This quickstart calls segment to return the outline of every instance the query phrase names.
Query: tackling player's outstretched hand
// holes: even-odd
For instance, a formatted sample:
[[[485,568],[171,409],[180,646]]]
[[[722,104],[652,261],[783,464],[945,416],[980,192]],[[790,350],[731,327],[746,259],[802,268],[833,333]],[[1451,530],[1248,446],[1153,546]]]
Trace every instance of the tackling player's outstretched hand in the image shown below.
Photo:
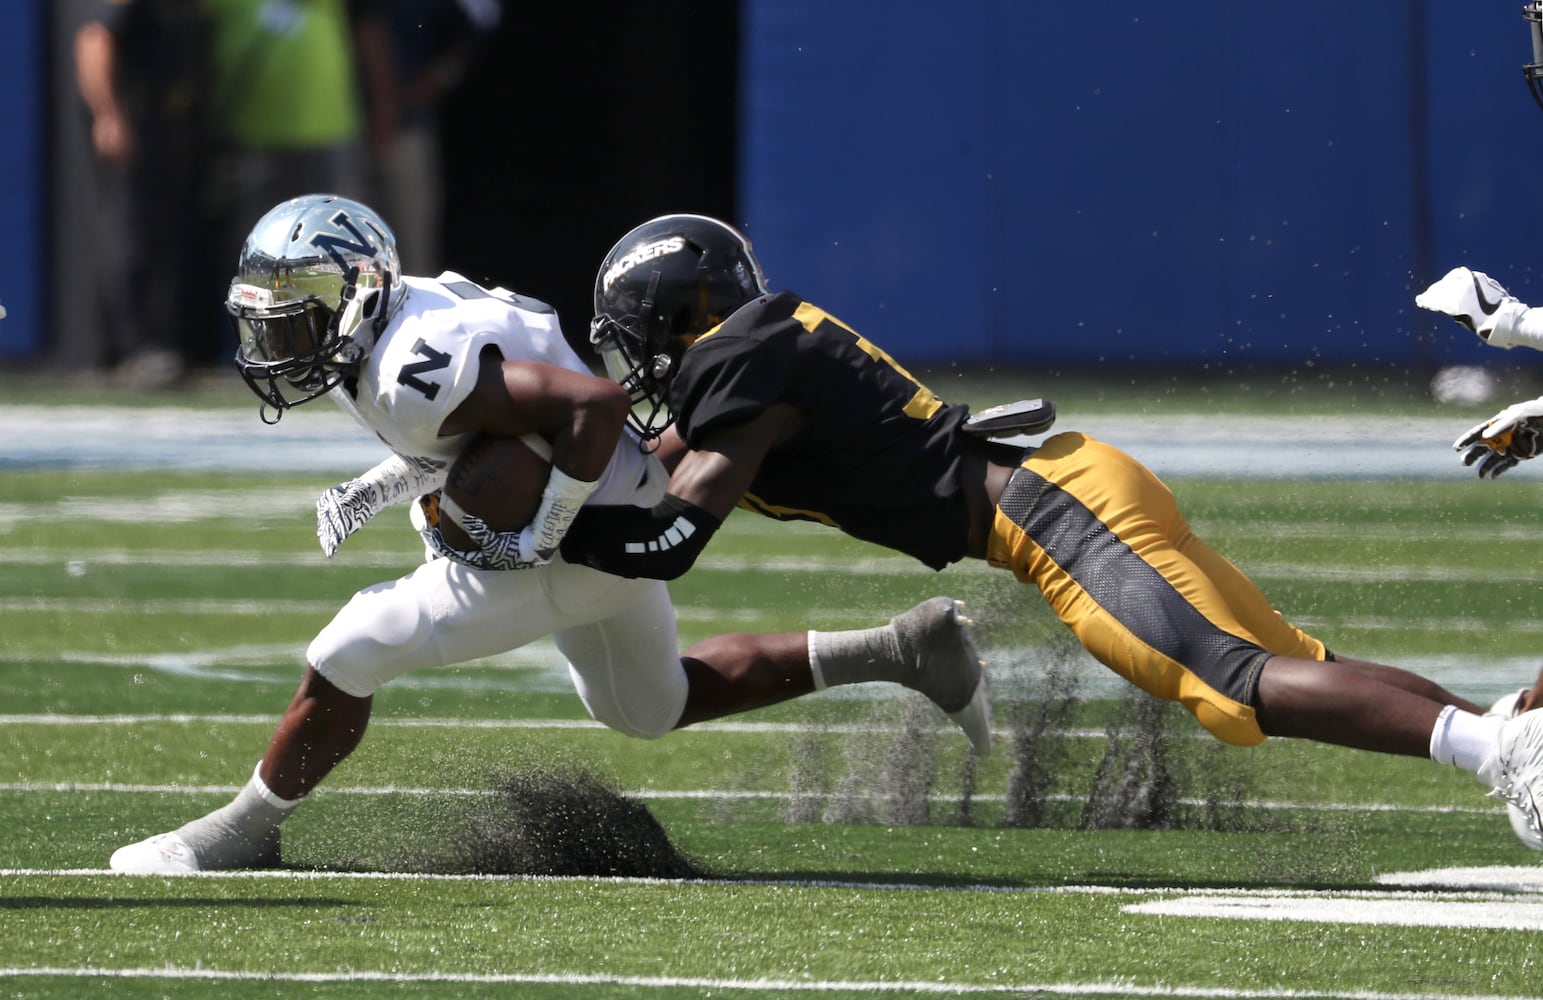
[[[1517,342],[1513,336],[1517,320],[1527,307],[1487,274],[1458,266],[1415,297],[1416,306],[1448,315],[1493,346],[1505,348],[1515,346]]]
[[[1463,453],[1463,463],[1467,466],[1476,466],[1479,478],[1494,478],[1525,460],[1536,457],[1543,446],[1543,397],[1514,404],[1488,420],[1474,427],[1454,442],[1453,449]]]

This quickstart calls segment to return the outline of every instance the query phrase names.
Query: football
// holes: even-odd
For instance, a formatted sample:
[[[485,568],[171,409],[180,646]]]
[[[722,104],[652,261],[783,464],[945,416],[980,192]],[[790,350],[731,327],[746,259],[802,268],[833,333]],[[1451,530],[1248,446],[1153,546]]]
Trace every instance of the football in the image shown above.
[[[476,516],[498,531],[516,530],[528,525],[538,508],[551,468],[544,441],[478,434],[452,463],[443,492],[446,503],[441,506],[440,531],[445,541],[457,550],[468,551],[477,547],[467,536],[455,519],[456,508]],[[539,454],[533,444],[543,446]]]

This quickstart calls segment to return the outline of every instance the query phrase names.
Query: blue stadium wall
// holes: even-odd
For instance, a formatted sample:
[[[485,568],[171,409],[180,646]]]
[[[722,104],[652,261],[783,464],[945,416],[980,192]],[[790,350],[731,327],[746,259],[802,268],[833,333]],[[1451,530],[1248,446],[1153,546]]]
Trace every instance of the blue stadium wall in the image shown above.
[[[1453,264],[1466,263],[1495,272],[1521,297],[1543,303],[1531,236],[1543,221],[1543,116],[1527,95],[1519,66],[1530,58],[1520,0],[1474,4],[1381,0],[1263,5],[1210,0],[1131,5],[1049,4],[1024,0],[741,0],[740,95],[737,160],[737,218],[748,227],[776,285],[801,291],[910,361],[1015,365],[1136,365],[1224,371],[1240,365],[1428,365],[1457,361],[1516,361],[1411,305],[1413,293]],[[45,91],[50,75],[46,0],[0,1],[0,304],[0,363],[37,358],[67,342],[69,331],[49,330]],[[618,224],[610,214],[593,228],[610,236]],[[587,294],[589,247],[576,282]],[[56,247],[81,237],[53,232]]]
[[[42,222],[45,200],[43,185],[43,95],[45,43],[43,24],[43,0],[8,0],[0,4],[0,301],[9,315],[0,321],[0,361],[35,358],[43,348],[46,285],[41,267],[44,260]]]
[[[1543,302],[1534,233],[1543,228],[1543,115],[1528,96],[1520,68],[1531,56],[1520,4],[1310,0],[1285,5],[1213,0],[1132,5],[969,0],[950,5],[914,0],[746,0],[742,7],[739,211],[775,287],[796,289],[908,360],[1069,367],[1095,364],[1229,370],[1242,366],[1426,365],[1497,358],[1468,333],[1412,307],[1412,295],[1453,265],[1466,264],[1493,272],[1525,300]]]

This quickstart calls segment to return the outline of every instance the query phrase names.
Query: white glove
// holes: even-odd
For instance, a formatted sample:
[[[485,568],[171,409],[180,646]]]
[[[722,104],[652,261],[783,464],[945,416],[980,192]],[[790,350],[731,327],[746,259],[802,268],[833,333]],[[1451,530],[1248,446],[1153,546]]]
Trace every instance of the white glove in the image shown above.
[[[1463,453],[1463,464],[1469,466],[1478,465],[1477,471],[1480,478],[1494,478],[1517,465],[1520,461],[1536,457],[1543,448],[1543,397],[1511,405],[1485,422],[1474,427],[1454,442],[1453,449]]]
[[[1486,274],[1458,266],[1415,297],[1416,306],[1450,316],[1491,345],[1504,348],[1512,347],[1525,341],[1516,337],[1518,323],[1528,307],[1513,296],[1501,285]]]
[[[497,532],[482,519],[464,510],[442,495],[424,498],[419,507],[434,506],[432,516],[425,510],[419,530],[432,556],[441,556],[476,568],[492,570],[529,569],[549,564],[555,556],[560,543],[583,504],[599,483],[576,480],[553,465],[540,503],[530,524],[517,531]],[[441,516],[452,516],[477,548],[468,552],[459,551],[446,543],[436,524]]]
[[[383,510],[442,487],[447,474],[445,464],[422,459],[410,459],[394,454],[356,479],[331,487],[322,493],[316,501],[317,535],[320,546],[326,557],[331,558],[345,540]]]
[[[532,568],[549,564],[556,552],[542,552],[537,549],[534,525],[528,525],[518,531],[498,532],[489,527],[484,520],[465,512],[460,518],[460,525],[467,535],[479,547],[476,551],[463,554],[460,561],[485,569],[503,570]]]
[[[444,558],[473,568],[487,570],[508,570],[531,569],[548,564],[552,558],[541,556],[534,551],[534,532],[529,525],[520,531],[496,532],[482,520],[461,510],[437,491],[419,498],[412,510],[412,522],[425,542],[427,559]],[[451,511],[463,530],[479,548],[469,551],[457,550],[445,540],[438,526],[442,518],[451,516]]]

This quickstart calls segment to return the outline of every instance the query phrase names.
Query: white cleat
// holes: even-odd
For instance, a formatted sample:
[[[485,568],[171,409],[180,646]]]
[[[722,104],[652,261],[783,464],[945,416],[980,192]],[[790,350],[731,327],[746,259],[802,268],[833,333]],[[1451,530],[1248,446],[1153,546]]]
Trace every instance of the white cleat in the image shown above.
[[[110,869],[116,872],[132,874],[180,874],[195,873],[201,870],[196,855],[183,839],[175,833],[163,833],[133,844],[120,848],[113,853],[109,862]]]
[[[1543,851],[1543,711],[1531,711],[1511,718],[1502,723],[1496,751],[1480,768],[1478,777],[1493,788],[1491,795],[1505,801],[1513,830],[1527,847]]]
[[[945,597],[935,597],[892,619],[892,625],[912,665],[912,673],[899,681],[933,700],[967,736],[977,755],[984,756],[991,752],[993,715],[987,676],[970,634],[970,620],[963,615],[961,602]]]

